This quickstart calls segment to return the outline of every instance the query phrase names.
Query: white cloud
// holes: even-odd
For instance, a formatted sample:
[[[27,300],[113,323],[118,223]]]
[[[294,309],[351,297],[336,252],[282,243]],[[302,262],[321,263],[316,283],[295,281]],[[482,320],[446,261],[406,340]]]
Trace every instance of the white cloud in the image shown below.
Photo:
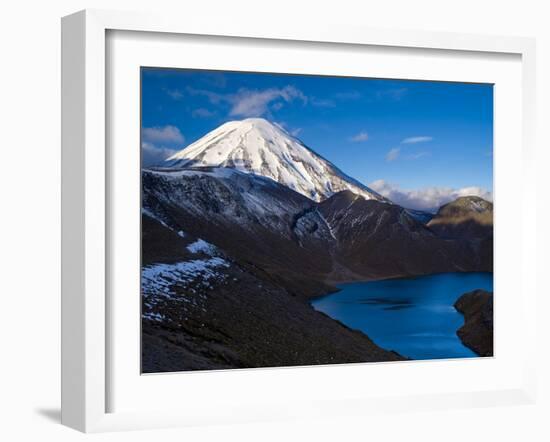
[[[164,90],[168,96],[177,101],[181,100],[184,96],[184,95],[180,90],[176,89],[164,89]]]
[[[170,125],[160,126],[146,128],[142,128],[142,140],[149,143],[156,144],[180,144],[184,143],[185,139],[183,135],[177,127]]]
[[[141,149],[142,147],[142,166],[146,167],[154,165],[158,165],[171,156],[175,154],[179,150],[166,147],[157,146],[152,143],[148,142],[142,142]]]
[[[357,134],[351,137],[350,140],[350,141],[355,142],[363,142],[368,140],[369,138],[369,136],[367,132],[366,131],[362,131]]]
[[[430,155],[430,152],[425,151],[421,151],[421,152],[412,153],[406,156],[405,158],[411,160],[415,160]]]
[[[415,160],[431,154],[427,151],[422,151],[403,155],[401,147],[397,147],[389,150],[386,156],[386,161],[390,162],[396,160],[400,158],[408,160]],[[434,137],[428,136],[414,136],[403,139],[400,144],[403,145],[414,144],[422,143],[432,141]],[[402,148],[408,150],[408,147],[402,146]]]
[[[399,158],[400,154],[400,148],[393,148],[389,150],[385,157],[386,161],[390,162],[394,161]]]
[[[269,104],[278,100],[282,100],[285,102],[291,102],[296,99],[300,100],[306,103],[307,99],[301,91],[292,86],[287,86],[283,88],[271,88],[263,90],[258,90],[240,89],[237,93],[230,96],[229,100],[232,105],[230,112],[231,116],[258,117],[264,115],[268,110]]]
[[[146,167],[160,163],[164,160],[178,151],[177,148],[181,149],[182,145],[186,140],[178,128],[170,125],[145,128],[142,128],[142,166]]]
[[[414,137],[409,137],[404,139],[401,144],[414,144],[419,143],[432,141],[434,137],[428,136],[412,136]]]
[[[212,117],[217,113],[204,108],[198,108],[192,111],[192,116],[195,118],[208,118]]]
[[[430,152],[424,151],[413,153],[407,154],[403,154],[401,148],[397,147],[391,149],[387,152],[385,157],[386,161],[391,162],[395,161],[398,159],[411,160],[415,160],[430,155]]]
[[[304,104],[308,101],[306,96],[298,89],[289,85],[282,88],[272,88],[261,90],[254,90],[243,88],[236,93],[230,94],[221,94],[206,90],[195,89],[190,87],[186,90],[192,95],[202,95],[208,98],[209,102],[215,105],[222,103],[230,105],[229,116],[252,117],[259,117],[269,112],[270,105],[276,110],[281,107],[285,102],[289,103],[295,100],[301,100]]]
[[[194,88],[189,86],[185,89],[189,94],[194,96],[199,95],[205,96],[209,101],[212,104],[216,105],[223,101],[229,101],[229,94],[221,94],[207,90],[199,89]]]
[[[492,193],[482,188],[474,186],[456,189],[445,187],[429,187],[421,189],[413,190],[402,189],[397,185],[389,183],[384,180],[377,180],[369,185],[369,187],[388,198],[395,203],[407,208],[434,212],[442,205],[454,200],[459,197],[464,196],[478,196],[487,200],[492,201]]]

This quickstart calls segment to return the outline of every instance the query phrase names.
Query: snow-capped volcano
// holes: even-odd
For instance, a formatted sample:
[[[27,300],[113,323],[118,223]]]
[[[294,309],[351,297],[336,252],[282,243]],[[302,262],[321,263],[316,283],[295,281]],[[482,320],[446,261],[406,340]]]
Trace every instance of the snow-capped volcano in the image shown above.
[[[314,152],[279,126],[260,118],[250,118],[245,120],[227,122],[166,160],[165,166],[172,168],[191,167],[223,167],[234,168],[246,173],[250,173],[270,178],[316,201],[321,201],[342,190],[349,190],[368,199],[387,201],[384,197],[340,171],[337,167]]]

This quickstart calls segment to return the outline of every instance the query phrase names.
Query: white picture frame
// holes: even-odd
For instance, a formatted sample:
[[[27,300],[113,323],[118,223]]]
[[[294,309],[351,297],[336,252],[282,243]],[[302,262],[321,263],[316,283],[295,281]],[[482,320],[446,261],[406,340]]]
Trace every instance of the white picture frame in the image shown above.
[[[535,195],[529,183],[534,180],[532,169],[535,159],[534,129],[535,87],[535,42],[531,39],[523,38],[349,28],[344,26],[286,26],[238,22],[224,23],[200,19],[93,10],[87,10],[62,18],[62,355],[62,424],[87,432],[192,425],[222,422],[241,422],[339,414],[364,414],[375,410],[388,412],[412,409],[467,407],[533,402],[536,392],[533,339],[527,340],[521,361],[522,371],[521,382],[497,389],[455,392],[436,389],[424,395],[379,395],[375,397],[318,397],[305,403],[254,405],[252,392],[248,402],[238,403],[226,414],[200,409],[193,413],[180,408],[131,411],[110,411],[108,395],[113,386],[108,375],[112,361],[108,336],[111,314],[107,290],[109,277],[108,258],[110,207],[106,122],[109,116],[106,74],[108,60],[107,33],[113,31],[159,33],[163,35],[192,35],[274,40],[287,42],[336,43],[343,45],[375,46],[381,48],[425,49],[474,53],[481,58],[486,54],[510,54],[521,58],[521,137],[521,147],[516,147],[522,160],[523,187],[519,190],[522,200],[521,223],[521,267],[522,315],[519,319],[525,338],[535,334],[536,291],[533,260],[536,255],[535,220]],[[274,372],[263,371],[258,381],[265,382]],[[238,379],[239,383],[258,375],[249,374]],[[329,369],[334,372],[344,367],[333,366]],[[354,371],[362,370],[361,365],[355,365]]]

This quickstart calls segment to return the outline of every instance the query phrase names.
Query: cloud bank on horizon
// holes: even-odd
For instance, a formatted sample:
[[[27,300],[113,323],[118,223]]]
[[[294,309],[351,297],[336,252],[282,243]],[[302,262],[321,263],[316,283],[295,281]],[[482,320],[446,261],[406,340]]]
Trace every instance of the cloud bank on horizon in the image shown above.
[[[142,73],[142,165],[147,166],[159,163],[227,121],[252,117],[266,118],[282,127],[349,175],[365,184],[374,181],[371,187],[402,206],[423,210],[430,210],[456,196],[461,196],[466,193],[489,198],[492,185],[492,156],[486,154],[492,150],[492,109],[493,91],[491,85],[297,75],[143,68]]]
[[[482,188],[473,186],[456,189],[441,187],[430,187],[413,190],[402,189],[397,185],[382,180],[378,180],[369,184],[369,187],[395,203],[409,209],[420,210],[434,213],[441,206],[463,196],[478,196],[488,201],[493,201],[492,192]]]
[[[142,127],[141,133],[142,165],[146,165],[157,164],[161,162],[178,151],[185,144],[185,138],[178,127],[171,125],[166,126],[146,127]]]

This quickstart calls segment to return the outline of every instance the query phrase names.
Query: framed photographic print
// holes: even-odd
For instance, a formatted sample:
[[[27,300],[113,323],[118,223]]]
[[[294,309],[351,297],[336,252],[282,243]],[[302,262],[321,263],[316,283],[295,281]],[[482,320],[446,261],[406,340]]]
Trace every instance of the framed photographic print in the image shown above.
[[[530,260],[534,260],[533,197],[525,191],[533,155],[534,48],[530,39],[352,29],[274,29],[213,23],[101,11],[87,11],[63,18],[63,423],[84,431],[248,421],[436,407],[458,407],[531,401],[535,390],[531,360],[535,291]]]

